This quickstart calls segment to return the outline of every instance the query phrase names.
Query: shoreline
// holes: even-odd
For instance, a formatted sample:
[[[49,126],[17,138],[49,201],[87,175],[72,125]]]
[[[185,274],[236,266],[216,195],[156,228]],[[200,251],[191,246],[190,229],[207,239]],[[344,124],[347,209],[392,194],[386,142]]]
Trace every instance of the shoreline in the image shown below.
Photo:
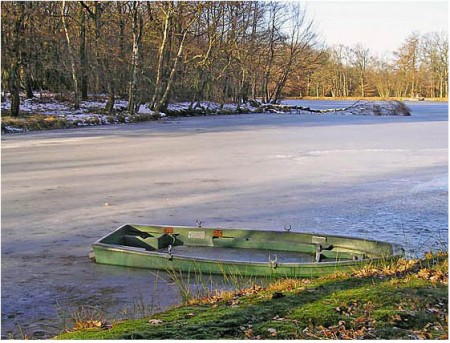
[[[448,278],[448,252],[427,253],[423,259],[406,260],[402,259],[379,266],[371,266],[348,273],[340,273],[315,279],[283,279],[273,280],[267,285],[252,284],[248,287],[226,291],[212,291],[202,296],[185,298],[184,304],[146,318],[113,322],[99,319],[95,321],[78,319],[73,330],[57,335],[55,339],[329,339],[448,339],[448,333],[448,296],[447,292]],[[183,288],[181,275],[176,282]]]
[[[103,104],[96,95],[91,101],[84,101],[80,110],[72,110],[68,101],[59,101],[47,95],[45,100],[36,98],[24,100],[21,104],[21,115],[17,117],[10,117],[9,110],[10,103],[6,101],[2,103],[1,133],[20,133],[34,131],[78,128],[92,126],[135,123],[159,120],[163,118],[192,117],[216,115],[236,115],[252,113],[275,113],[314,114],[319,115],[327,113],[334,113],[356,115],[370,115],[381,116],[410,115],[408,108],[401,101],[395,100],[352,99],[356,102],[349,107],[324,110],[314,109],[307,107],[285,104],[264,104],[254,100],[240,105],[232,103],[226,104],[220,104],[212,102],[203,102],[192,108],[191,104],[185,102],[170,104],[167,110],[163,113],[156,113],[148,108],[147,104],[141,105],[140,111],[132,115],[125,111],[127,104],[126,100],[117,100],[113,113],[108,114],[104,113]],[[312,99],[316,101],[328,101],[336,99]],[[294,98],[290,100],[307,100]]]

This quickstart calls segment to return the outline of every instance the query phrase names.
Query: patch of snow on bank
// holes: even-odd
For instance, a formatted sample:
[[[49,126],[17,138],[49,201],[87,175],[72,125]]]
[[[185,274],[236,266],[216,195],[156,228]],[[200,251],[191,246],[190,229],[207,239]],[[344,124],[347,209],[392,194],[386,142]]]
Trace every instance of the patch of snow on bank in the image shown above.
[[[192,110],[198,109],[198,108],[206,110],[216,110],[220,108],[220,104],[218,103],[207,101],[203,101],[198,104],[195,101],[192,105]],[[168,110],[171,111],[187,111],[191,105],[191,102],[181,102],[177,103],[170,103],[168,106]]]
[[[23,129],[10,126],[5,126],[4,130],[6,131],[4,132],[13,133],[18,133],[26,131],[24,130]]]
[[[62,118],[70,122],[74,123],[78,126],[89,126],[102,124],[100,125],[106,125],[110,124],[106,115],[96,114],[65,114],[63,115],[59,115],[58,117]]]
[[[230,112],[238,112],[238,105],[234,103],[219,104],[218,102],[204,101],[198,104],[195,102],[192,106],[192,110],[194,111],[198,109],[212,112],[216,112],[222,110],[220,109]],[[180,103],[172,103],[168,105],[168,110],[172,112],[181,111],[188,111],[191,104],[190,102],[182,102]],[[244,110],[255,111],[257,107],[253,107],[248,103],[240,104],[240,108]]]
[[[167,109],[170,111],[181,111],[186,110],[189,108],[190,104],[189,102],[184,102],[180,103],[172,103],[168,105]]]
[[[114,109],[119,110],[126,110],[128,106],[128,101],[126,100],[115,100],[114,105]],[[105,102],[105,104],[104,107],[106,104]]]
[[[69,105],[65,103],[54,100],[48,101],[41,101],[36,98],[31,99],[26,99],[23,101],[21,101],[19,108],[21,112],[46,115],[51,116],[75,114],[81,114],[85,113],[88,108],[87,101],[82,107],[80,102],[81,109],[75,110]],[[11,103],[10,99],[5,99],[7,100],[1,103],[1,109],[11,110]],[[88,105],[91,107],[93,105]]]
[[[153,115],[154,113],[154,111],[153,111],[149,108],[147,104],[142,104],[144,105],[141,105],[138,112],[136,113],[141,114],[148,114]]]

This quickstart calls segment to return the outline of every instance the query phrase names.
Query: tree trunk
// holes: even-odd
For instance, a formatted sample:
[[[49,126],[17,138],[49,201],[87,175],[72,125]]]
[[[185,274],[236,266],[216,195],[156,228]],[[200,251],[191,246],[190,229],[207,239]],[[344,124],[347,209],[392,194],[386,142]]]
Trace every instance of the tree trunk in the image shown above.
[[[179,61],[181,60],[182,53],[184,45],[184,43],[187,33],[187,28],[183,34],[179,47],[178,52],[176,57],[168,79],[165,91],[161,99],[157,104],[154,111],[158,112],[162,109],[164,109],[165,110],[169,99],[169,95],[171,91]]]
[[[347,80],[345,72],[343,72],[343,96],[346,97],[348,96],[347,85]]]
[[[66,41],[69,53],[69,56],[72,74],[72,79],[74,91],[74,109],[80,109],[78,86],[77,72],[76,68],[75,57],[71,44],[66,19],[66,4],[63,0],[61,8],[61,18],[65,34]]]
[[[121,2],[116,2],[119,19],[119,58],[122,62],[126,59],[125,54],[125,23],[123,11]],[[125,90],[127,89],[128,84],[127,79],[128,81],[128,75],[125,68],[121,62],[121,66],[119,70],[119,89],[115,91],[117,91],[121,94],[126,93],[122,85],[126,85]]]
[[[85,22],[86,20],[85,15],[85,11],[82,6],[80,9],[80,46],[79,53],[81,73],[80,87],[81,89],[81,100],[88,100],[87,87],[88,84],[87,79],[87,70],[86,72],[87,67],[86,44],[86,33]]]
[[[110,114],[112,113],[114,109],[115,97],[115,92],[114,83],[110,81],[107,83],[108,91],[108,99],[105,108],[105,109],[109,115]]]
[[[20,98],[19,94],[20,82],[19,70],[20,68],[17,62],[14,62],[11,68],[9,79],[9,88],[11,96],[11,116],[16,117],[18,117],[20,113]]]
[[[362,73],[360,77],[361,89],[361,97],[365,97],[365,81],[364,76]]]
[[[22,45],[21,38],[23,34],[23,23],[25,19],[25,2],[18,2],[14,5],[17,6],[19,10],[19,12],[14,23],[13,30],[12,41],[14,54],[13,54],[9,73],[8,82],[11,98],[11,116],[16,117],[20,116],[20,69],[23,62],[22,59],[23,56],[22,51],[23,47]],[[3,32],[3,26],[2,29]]]
[[[168,41],[168,34],[172,17],[173,6],[172,2],[168,4],[167,12],[165,12],[165,19],[164,23],[163,36],[161,44],[159,51],[157,73],[155,83],[155,88],[150,107],[154,110],[156,106],[159,99],[162,88],[162,77],[163,69],[165,58],[165,54],[166,48]]]
[[[128,99],[128,112],[134,115],[136,107],[137,87],[137,83],[139,68],[139,50],[142,33],[142,25],[143,27],[142,18],[138,12],[137,3],[133,1],[133,22],[132,26],[133,38],[133,46],[131,62],[130,79]]]
[[[32,99],[34,95],[33,92],[32,82],[31,69],[29,63],[25,62],[23,66],[24,79],[25,83],[26,98],[28,99]]]
[[[270,75],[274,59],[275,49],[275,41],[276,19],[277,11],[276,4],[273,4],[271,16],[271,24],[269,40],[269,54],[267,62],[263,79],[263,102],[267,103],[270,101],[269,92],[269,83]]]
[[[276,85],[276,87],[272,95],[271,96],[272,100],[271,103],[275,104],[279,102],[281,99],[282,91],[285,86],[286,83],[290,73],[291,72],[292,60],[290,60],[285,68],[281,77],[278,81]]]

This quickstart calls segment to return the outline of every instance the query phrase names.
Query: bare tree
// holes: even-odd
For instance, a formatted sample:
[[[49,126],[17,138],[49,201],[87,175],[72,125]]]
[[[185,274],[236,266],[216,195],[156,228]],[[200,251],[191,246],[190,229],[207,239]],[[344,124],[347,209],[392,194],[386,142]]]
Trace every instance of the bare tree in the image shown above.
[[[365,90],[366,86],[366,74],[368,66],[370,55],[369,56],[370,49],[366,48],[360,43],[356,44],[352,50],[353,56],[352,62],[357,71],[359,79],[360,94],[361,98],[366,96]]]
[[[385,59],[373,57],[372,59],[373,79],[378,95],[379,96],[385,98],[390,97],[393,93],[393,80],[395,72],[392,64]]]
[[[429,96],[433,98],[437,96],[441,98],[448,95],[448,36],[446,33],[432,32],[422,37],[421,45],[422,49],[422,59],[426,66],[426,70],[431,71],[430,73],[427,73],[429,85]]]
[[[396,57],[396,64],[399,71],[400,80],[398,86],[402,87],[401,89],[397,89],[397,96],[406,96],[415,97],[416,93],[417,80],[416,77],[418,67],[419,57],[419,43],[420,41],[418,33],[413,33],[407,38],[402,46],[396,51],[394,53]]]
[[[166,108],[169,100],[177,69],[183,53],[184,43],[189,30],[192,25],[198,18],[203,3],[179,3],[169,11],[167,11],[166,20],[170,20],[175,13],[176,16],[177,24],[174,31],[174,37],[179,39],[177,52],[170,67],[170,71],[164,87],[157,93],[155,92],[153,110],[158,113]],[[160,47],[164,47],[163,43]],[[162,53],[164,49],[161,48]]]
[[[269,89],[270,81],[272,73],[272,69],[274,64],[276,47],[277,43],[281,41],[282,37],[279,31],[279,28],[283,19],[283,17],[286,13],[286,5],[275,1],[271,1],[268,6],[269,17],[268,24],[267,32],[268,36],[266,58],[264,75],[262,81],[262,85],[263,101],[267,103],[271,101],[271,95]]]
[[[307,19],[305,11],[300,7],[298,3],[290,4],[290,8],[289,8],[291,15],[288,22],[292,26],[291,31],[285,46],[286,55],[284,57],[281,61],[282,68],[277,80],[275,82],[275,87],[270,99],[274,103],[278,103],[281,99],[283,89],[294,68],[300,66],[299,62],[303,62],[301,67],[306,67],[307,62],[311,62],[310,57],[314,55],[314,49],[316,42],[316,35],[313,29],[313,24],[312,20]]]
[[[81,100],[87,100],[88,96],[88,89],[87,64],[86,37],[86,19],[85,10],[82,5],[79,8],[79,16],[80,26],[79,37],[80,41],[79,52],[79,59],[81,72],[80,75],[80,80]]]
[[[63,25],[67,47],[69,52],[69,56],[71,68],[71,73],[73,85],[74,97],[74,109],[80,109],[80,103],[78,87],[78,75],[76,66],[74,50],[71,44],[71,38],[70,38],[68,26],[66,18],[68,15],[68,9],[66,1],[62,1],[61,6],[61,20]]]
[[[174,2],[163,2],[159,7],[159,9],[163,15],[163,23],[162,38],[161,43],[159,48],[158,61],[155,84],[153,95],[150,107],[154,110],[161,96],[163,85],[163,75],[166,57],[167,56],[166,52],[168,44],[171,24],[174,14]]]
[[[132,13],[132,28],[133,44],[131,60],[130,67],[130,80],[128,98],[128,111],[133,115],[137,109],[139,105],[136,100],[137,94],[137,87],[139,68],[139,56],[142,37],[143,29],[143,19],[141,14],[139,10],[139,6],[138,2],[131,2],[130,9]]]

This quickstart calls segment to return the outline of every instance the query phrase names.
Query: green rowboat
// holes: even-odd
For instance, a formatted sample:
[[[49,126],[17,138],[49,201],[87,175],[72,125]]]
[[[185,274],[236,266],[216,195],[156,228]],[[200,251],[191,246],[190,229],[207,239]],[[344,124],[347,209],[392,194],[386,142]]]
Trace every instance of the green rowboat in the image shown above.
[[[231,274],[257,276],[302,277],[320,276],[338,271],[351,271],[365,264],[386,261],[403,255],[403,250],[401,246],[384,242],[347,237],[293,232],[289,230],[281,231],[265,231],[177,226],[143,225],[132,225],[126,224],[92,244],[96,263],[143,268],[219,274]]]

